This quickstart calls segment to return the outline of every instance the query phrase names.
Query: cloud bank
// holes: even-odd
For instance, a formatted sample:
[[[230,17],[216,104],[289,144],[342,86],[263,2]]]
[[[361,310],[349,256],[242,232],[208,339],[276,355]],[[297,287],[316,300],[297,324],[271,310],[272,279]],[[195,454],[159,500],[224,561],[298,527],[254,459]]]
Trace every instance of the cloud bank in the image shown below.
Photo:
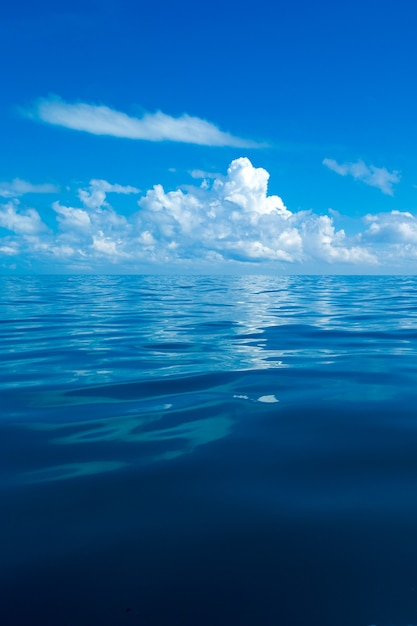
[[[393,185],[400,181],[399,171],[390,172],[385,168],[379,168],[372,165],[367,165],[362,161],[339,164],[334,159],[325,158],[322,163],[330,169],[340,175],[344,176],[351,175],[355,180],[359,180],[368,185],[379,189],[385,194],[393,196]]]
[[[22,205],[16,197],[0,207],[0,265],[7,266],[7,258],[19,262],[23,268],[34,266],[67,271],[104,271],[139,272],[145,270],[194,271],[197,267],[211,271],[216,268],[240,269],[245,267],[261,273],[265,267],[280,271],[308,273],[315,266],[331,273],[336,268],[346,271],[366,272],[386,268],[389,272],[417,258],[417,219],[412,213],[395,211],[368,215],[360,222],[354,235],[348,236],[343,229],[336,226],[337,214],[319,215],[311,211],[291,212],[278,195],[268,195],[269,174],[265,169],[253,166],[247,157],[232,161],[225,175],[208,175],[204,172],[193,172],[194,177],[201,176],[200,183],[168,191],[158,184],[142,194],[135,186],[125,186],[95,179],[87,186],[74,191],[74,204],[63,203],[57,198],[50,204],[48,225],[43,221],[40,211]],[[115,211],[108,200],[110,194],[125,195],[126,212]]]
[[[134,117],[106,106],[83,103],[69,103],[57,97],[39,99],[30,111],[25,112],[29,117],[50,124],[93,134],[157,142],[164,141],[180,142],[208,146],[253,147],[257,147],[256,143],[245,140],[220,130],[217,126],[203,119],[185,114],[179,117],[173,117],[159,111],[154,113],[145,113],[142,118]]]

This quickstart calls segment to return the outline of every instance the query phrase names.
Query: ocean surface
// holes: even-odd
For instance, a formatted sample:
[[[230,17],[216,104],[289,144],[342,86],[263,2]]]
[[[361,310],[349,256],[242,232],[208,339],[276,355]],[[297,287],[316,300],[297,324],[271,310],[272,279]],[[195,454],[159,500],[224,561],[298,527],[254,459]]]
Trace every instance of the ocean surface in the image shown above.
[[[417,277],[290,277],[45,276],[0,278],[0,626],[401,626],[417,624]]]

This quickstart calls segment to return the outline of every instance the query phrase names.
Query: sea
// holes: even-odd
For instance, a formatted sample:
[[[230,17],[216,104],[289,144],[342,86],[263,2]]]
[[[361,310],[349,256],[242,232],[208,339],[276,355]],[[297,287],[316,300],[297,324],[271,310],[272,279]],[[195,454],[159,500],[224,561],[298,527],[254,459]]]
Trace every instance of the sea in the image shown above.
[[[408,626],[417,624],[417,276],[55,276],[0,276],[0,626]]]

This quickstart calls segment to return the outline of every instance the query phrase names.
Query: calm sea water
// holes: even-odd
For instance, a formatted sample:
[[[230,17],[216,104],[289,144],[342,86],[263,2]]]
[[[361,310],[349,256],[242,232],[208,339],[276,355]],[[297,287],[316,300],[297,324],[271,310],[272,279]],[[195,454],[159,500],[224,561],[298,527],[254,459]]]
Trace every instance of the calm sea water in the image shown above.
[[[417,277],[48,277],[1,277],[0,282],[0,499],[0,626],[406,626],[417,622]]]

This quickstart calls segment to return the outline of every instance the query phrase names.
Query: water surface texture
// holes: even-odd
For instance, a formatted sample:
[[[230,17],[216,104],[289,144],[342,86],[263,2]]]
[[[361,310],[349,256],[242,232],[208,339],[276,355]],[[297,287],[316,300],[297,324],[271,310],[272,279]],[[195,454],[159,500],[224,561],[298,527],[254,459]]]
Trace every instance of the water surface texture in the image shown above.
[[[404,626],[417,623],[417,279],[413,277],[160,277],[57,276],[51,277],[1,277],[0,338],[0,500],[0,624],[4,626],[308,626]]]

